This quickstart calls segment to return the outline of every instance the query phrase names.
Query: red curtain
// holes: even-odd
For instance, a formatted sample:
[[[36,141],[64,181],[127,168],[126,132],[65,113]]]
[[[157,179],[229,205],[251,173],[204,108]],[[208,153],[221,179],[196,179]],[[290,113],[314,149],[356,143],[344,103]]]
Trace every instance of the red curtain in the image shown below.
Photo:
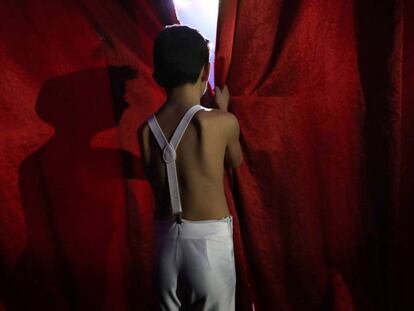
[[[156,306],[152,288],[151,268],[152,238],[152,198],[146,181],[142,179],[136,129],[162,102],[165,94],[152,82],[151,59],[153,40],[163,25],[177,22],[171,1],[122,1],[96,0],[74,1],[59,0],[55,1],[0,1],[0,66],[1,70],[0,97],[2,139],[0,143],[1,182],[0,201],[0,310],[154,310]]]
[[[275,1],[221,1],[216,59],[216,82],[228,84],[232,95],[231,109],[239,118],[245,163],[234,172],[232,188],[227,182],[227,193],[235,223],[235,247],[237,266],[237,310],[405,310],[413,308],[410,283],[414,276],[413,231],[414,140],[413,53],[414,5],[397,1]],[[151,279],[153,241],[152,230],[153,199],[148,184],[143,178],[136,132],[140,124],[162,104],[164,95],[151,78],[151,51],[154,38],[163,25],[178,22],[171,1],[86,0],[80,1],[0,1],[0,121],[2,132],[0,166],[0,310],[157,310]]]
[[[271,1],[221,1],[216,56],[216,82],[229,85],[232,109],[239,119],[245,162],[235,173],[236,207],[244,253],[251,280],[251,295],[257,310],[408,310],[414,307],[409,293],[413,276],[413,164],[414,138],[413,117],[413,6],[401,1]]]

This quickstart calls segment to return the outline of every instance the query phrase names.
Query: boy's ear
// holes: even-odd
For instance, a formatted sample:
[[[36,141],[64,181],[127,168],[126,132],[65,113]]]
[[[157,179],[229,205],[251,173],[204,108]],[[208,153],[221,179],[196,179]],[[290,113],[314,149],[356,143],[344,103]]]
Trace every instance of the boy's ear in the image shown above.
[[[209,77],[210,67],[210,63],[205,64],[202,70],[202,74],[201,81],[203,82],[207,81]]]

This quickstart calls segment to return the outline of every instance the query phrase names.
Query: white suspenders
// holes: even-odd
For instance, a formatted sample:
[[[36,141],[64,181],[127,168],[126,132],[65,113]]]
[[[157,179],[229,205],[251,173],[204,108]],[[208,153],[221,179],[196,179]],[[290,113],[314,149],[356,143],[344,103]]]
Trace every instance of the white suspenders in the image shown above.
[[[155,115],[150,118],[147,122],[160,147],[163,151],[163,159],[167,168],[167,173],[172,211],[173,215],[177,215],[179,220],[182,212],[176,167],[175,158],[176,160],[176,150],[181,139],[194,114],[200,110],[210,111],[210,109],[197,104],[188,109],[180,121],[173,134],[169,143],[156,119]]]

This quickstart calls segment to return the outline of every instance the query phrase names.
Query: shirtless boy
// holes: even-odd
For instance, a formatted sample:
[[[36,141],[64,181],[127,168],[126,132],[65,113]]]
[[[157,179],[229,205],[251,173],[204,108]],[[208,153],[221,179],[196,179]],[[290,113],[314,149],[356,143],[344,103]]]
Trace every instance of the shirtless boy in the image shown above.
[[[235,116],[227,111],[229,100],[229,93],[226,85],[222,90],[216,88],[215,101],[216,108],[208,108],[201,106],[200,99],[206,90],[210,69],[208,41],[196,30],[186,26],[173,25],[165,28],[156,39],[153,52],[154,60],[154,80],[167,91],[167,99],[163,106],[139,128],[139,141],[146,174],[152,188],[156,202],[155,215],[155,229],[156,247],[154,273],[157,294],[161,310],[195,310],[226,311],[235,309],[235,288],[236,280],[233,244],[233,226],[224,191],[224,180],[225,168],[237,168],[242,162],[242,155],[239,141],[239,125]]]

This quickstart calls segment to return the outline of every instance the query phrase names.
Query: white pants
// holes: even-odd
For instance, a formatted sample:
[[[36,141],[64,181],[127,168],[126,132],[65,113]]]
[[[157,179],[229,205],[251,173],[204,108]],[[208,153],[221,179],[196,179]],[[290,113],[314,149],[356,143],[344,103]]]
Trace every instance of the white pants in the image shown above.
[[[181,224],[174,221],[156,221],[155,227],[156,235],[155,283],[158,300],[163,311],[189,310],[218,311],[235,311],[235,291],[236,279],[233,240],[233,230],[232,215],[219,220],[192,221],[183,219]]]

